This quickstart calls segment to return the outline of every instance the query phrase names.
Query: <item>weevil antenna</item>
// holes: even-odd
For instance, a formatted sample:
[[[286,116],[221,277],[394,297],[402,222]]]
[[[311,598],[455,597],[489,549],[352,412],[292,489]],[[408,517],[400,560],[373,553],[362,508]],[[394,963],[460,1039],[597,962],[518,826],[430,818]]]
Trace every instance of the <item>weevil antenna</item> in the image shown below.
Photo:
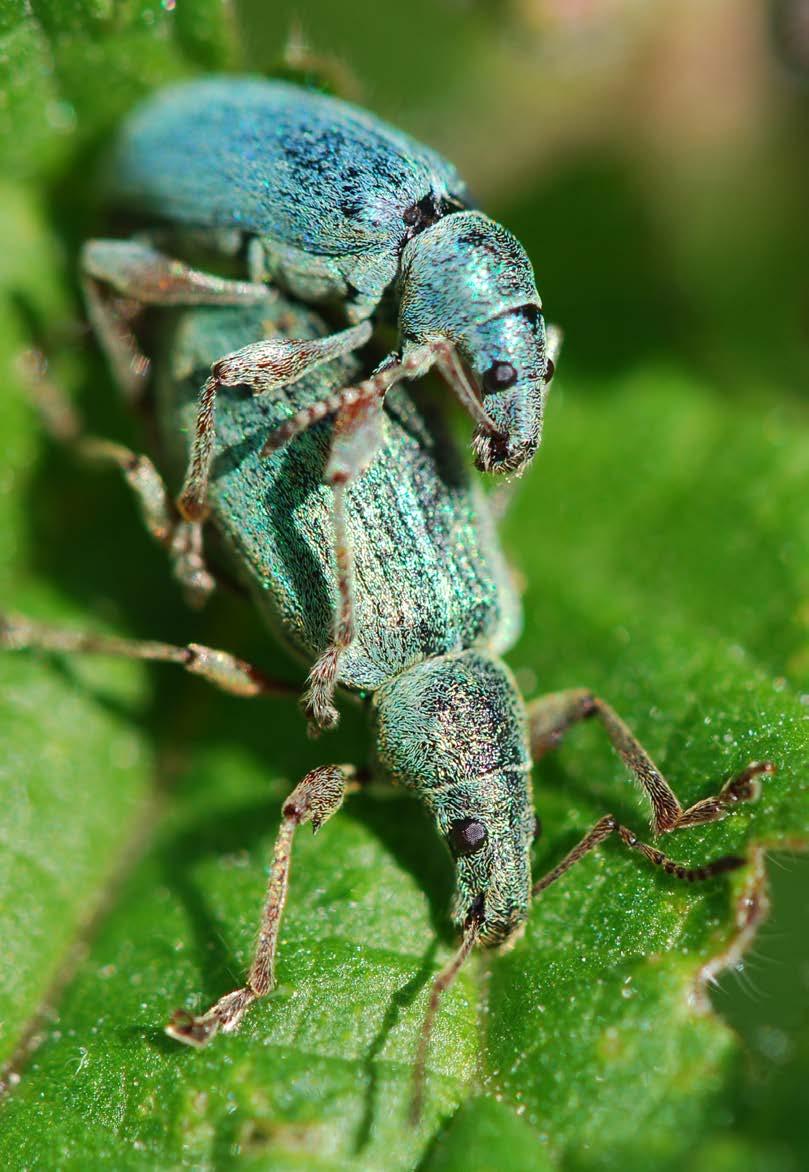
[[[423,1102],[426,1063],[433,1026],[441,997],[454,981],[471,952],[481,929],[483,917],[483,900],[481,896],[475,903],[469,913],[465,923],[462,941],[455,955],[439,973],[434,980],[427,1010],[422,1027],[413,1073],[413,1089],[410,1114],[412,1123],[417,1124],[420,1118]]]

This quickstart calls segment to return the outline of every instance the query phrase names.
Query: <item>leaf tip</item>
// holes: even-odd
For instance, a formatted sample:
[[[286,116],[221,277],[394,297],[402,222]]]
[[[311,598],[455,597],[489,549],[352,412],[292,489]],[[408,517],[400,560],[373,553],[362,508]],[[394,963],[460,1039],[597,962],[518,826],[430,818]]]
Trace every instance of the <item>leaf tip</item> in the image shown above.
[[[692,1007],[700,1016],[713,1012],[709,992],[710,988],[717,985],[719,976],[724,972],[740,963],[751,945],[760,926],[769,915],[770,905],[767,877],[765,846],[755,845],[751,851],[749,859],[750,867],[735,904],[735,930],[726,947],[703,963],[697,973],[689,998]]]

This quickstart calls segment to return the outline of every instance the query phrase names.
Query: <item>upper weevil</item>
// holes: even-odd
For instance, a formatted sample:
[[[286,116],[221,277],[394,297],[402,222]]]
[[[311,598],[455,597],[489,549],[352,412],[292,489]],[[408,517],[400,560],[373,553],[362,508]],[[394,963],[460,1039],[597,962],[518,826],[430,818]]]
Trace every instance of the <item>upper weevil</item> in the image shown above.
[[[352,104],[284,82],[226,76],[193,81],[168,88],[148,100],[126,121],[107,174],[111,200],[141,232],[135,241],[90,240],[82,257],[92,315],[123,381],[131,384],[142,370],[111,291],[131,304],[226,304],[251,302],[267,295],[257,284],[270,279],[307,303],[338,302],[351,326],[328,337],[311,340],[258,340],[232,360],[216,361],[200,400],[193,453],[179,504],[186,519],[202,518],[213,441],[214,403],[220,385],[248,383],[258,393],[292,382],[319,363],[364,345],[372,334],[369,319],[383,302],[398,305],[399,348],[358,388],[335,388],[329,403],[312,405],[287,427],[289,436],[343,403],[360,403],[366,418],[379,410],[387,389],[402,378],[417,378],[436,365],[477,424],[474,445],[478,467],[491,472],[522,471],[540,443],[545,388],[553,373],[553,342],[546,330],[531,263],[519,242],[501,225],[471,207],[467,188],[453,166],[432,150]],[[245,251],[250,281],[226,280],[183,264],[175,257],[188,244],[221,254]],[[362,447],[374,442],[373,429],[366,426]]]
[[[738,867],[744,860],[731,855],[690,869],[643,842],[608,813],[548,874],[531,883],[531,847],[538,830],[532,798],[531,768],[577,721],[595,717],[651,802],[656,833],[708,824],[757,794],[759,774],[773,772],[771,763],[750,764],[713,795],[685,809],[635,736],[608,704],[584,688],[550,694],[526,705],[502,656],[520,634],[520,606],[482,493],[468,479],[445,429],[422,414],[403,388],[395,388],[382,413],[379,455],[350,489],[348,524],[355,550],[355,635],[339,661],[339,686],[364,702],[370,719],[376,773],[408,788],[425,803],[455,861],[456,885],[451,916],[463,939],[455,957],[435,978],[416,1061],[416,1104],[420,1096],[430,1031],[440,997],[475,944],[493,948],[518,938],[533,899],[611,834],[677,879],[699,881]],[[340,562],[333,557],[332,488],[323,481],[323,466],[333,457],[336,425],[324,420],[288,449],[262,460],[262,433],[285,416],[330,393],[357,370],[353,356],[342,356],[273,395],[254,397],[243,387],[223,390],[210,491],[210,528],[266,621],[308,666],[328,652],[340,592]],[[252,307],[197,308],[183,311],[163,363],[156,363],[157,417],[164,471],[171,477],[183,468],[198,387],[215,355],[276,331],[315,339],[323,328],[312,312],[278,298]],[[284,802],[255,956],[245,984],[199,1015],[178,1012],[167,1029],[178,1040],[202,1046],[217,1033],[236,1031],[247,1008],[273,988],[279,926],[287,894],[293,835],[302,823],[323,826],[362,777],[352,766],[334,765],[313,769]],[[173,662],[237,694],[256,696],[278,687],[243,660],[205,646],[131,642],[54,630],[19,617],[0,622],[0,645],[123,654]],[[170,548],[183,578],[194,585],[205,572],[193,534],[201,529],[179,518],[154,463],[119,446],[95,441],[91,450],[118,463],[134,486],[153,534]]]

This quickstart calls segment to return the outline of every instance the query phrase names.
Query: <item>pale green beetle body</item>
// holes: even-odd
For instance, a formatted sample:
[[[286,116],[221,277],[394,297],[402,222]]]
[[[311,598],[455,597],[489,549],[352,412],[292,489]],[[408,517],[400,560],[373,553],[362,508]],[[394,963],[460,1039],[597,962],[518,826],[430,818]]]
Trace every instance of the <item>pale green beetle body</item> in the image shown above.
[[[485,901],[481,939],[499,943],[525,918],[530,895],[530,851],[534,825],[524,705],[508,668],[497,658],[513,644],[521,628],[521,607],[482,492],[473,484],[441,421],[419,409],[406,390],[397,387],[385,404],[385,442],[365,474],[348,489],[347,512],[354,555],[355,639],[340,657],[339,686],[369,699],[378,761],[384,774],[415,791],[429,806],[441,835],[453,845],[453,827],[469,819],[486,826],[486,842],[457,860],[458,882],[453,918],[461,925],[478,899]],[[339,597],[334,564],[332,491],[322,480],[333,426],[328,419],[267,459],[259,455],[266,435],[287,417],[355,373],[352,358],[322,366],[276,395],[255,396],[245,387],[224,388],[217,409],[217,436],[209,493],[212,522],[233,566],[271,629],[308,666],[328,647]],[[313,312],[269,299],[266,306],[194,309],[179,315],[157,387],[162,433],[176,471],[182,468],[199,388],[212,361],[283,325],[297,336],[311,336],[322,328]]]

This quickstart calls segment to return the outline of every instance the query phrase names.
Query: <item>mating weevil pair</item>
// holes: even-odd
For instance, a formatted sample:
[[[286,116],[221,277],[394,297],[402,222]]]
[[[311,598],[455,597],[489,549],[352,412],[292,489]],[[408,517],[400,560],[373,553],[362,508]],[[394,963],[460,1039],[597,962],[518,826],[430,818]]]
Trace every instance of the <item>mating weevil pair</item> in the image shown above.
[[[111,279],[117,291],[149,303],[168,302],[203,302],[172,315],[170,335],[153,365],[151,392],[160,441],[157,463],[110,444],[93,447],[122,465],[140,500],[150,530],[171,550],[181,578],[199,593],[212,585],[201,521],[176,512],[162,478],[179,479],[188,460],[200,385],[203,404],[222,354],[286,356],[290,364],[263,386],[246,361],[238,378],[216,376],[217,424],[206,431],[213,458],[205,492],[206,523],[265,621],[308,667],[331,656],[332,683],[363,700],[370,716],[376,771],[410,789],[425,802],[455,860],[456,884],[451,916],[463,938],[456,956],[435,978],[416,1061],[416,1103],[421,1091],[431,1026],[442,994],[476,943],[491,947],[514,941],[526,921],[532,899],[611,834],[681,880],[705,879],[740,866],[743,860],[729,856],[686,869],[606,815],[552,871],[532,884],[531,851],[535,828],[531,768],[578,721],[594,716],[650,800],[656,833],[711,823],[757,793],[759,775],[774,770],[770,763],[751,764],[712,796],[684,810],[651,759],[611,707],[584,689],[558,693],[525,704],[501,657],[520,634],[520,608],[484,496],[469,479],[441,422],[424,415],[394,378],[378,393],[372,426],[345,386],[363,387],[352,345],[336,347],[316,313],[255,283],[229,283],[168,259],[150,245],[123,243],[119,254],[132,261],[128,279],[145,263],[141,286]],[[256,952],[246,983],[200,1015],[177,1013],[168,1028],[173,1037],[196,1046],[238,1028],[246,1009],[272,989],[280,922],[287,895],[293,834],[309,820],[316,830],[335,813],[359,777],[350,765],[315,768],[284,802]],[[0,625],[0,640],[7,646],[107,652],[173,662],[236,694],[255,696],[275,691],[276,683],[228,653],[196,645],[141,644],[57,631],[12,617]],[[189,171],[189,189],[200,197],[194,230],[233,231],[234,222],[220,217],[218,198],[247,220],[256,211],[242,188],[199,186],[200,172]],[[348,281],[347,271],[325,259],[319,269],[288,246],[280,272],[293,293],[307,294]],[[109,326],[115,302],[103,303],[96,269],[90,283],[91,308],[131,394],[138,387],[129,364],[133,339]],[[240,98],[269,83],[210,82],[179,90],[223,95],[220,120],[230,126]],[[489,320],[515,332],[515,349],[526,323],[539,332],[542,318],[512,307]],[[511,405],[538,418],[548,366],[544,350],[536,349],[542,360],[533,391]],[[350,598],[351,636],[336,652],[332,616],[344,614]],[[153,119],[154,105],[123,138],[131,143]],[[176,204],[166,203],[163,218],[183,226]],[[373,454],[357,462],[356,451],[371,435]],[[288,440],[300,429],[294,443],[266,445],[267,434]],[[318,424],[303,428],[285,426],[289,419]],[[357,128],[380,125],[358,114]],[[184,168],[175,165],[174,179],[181,190]],[[403,259],[419,237],[405,240]],[[206,124],[218,126],[208,106]],[[470,312],[472,333],[481,322]],[[210,137],[221,146],[221,127]],[[400,145],[410,141],[386,131]]]

